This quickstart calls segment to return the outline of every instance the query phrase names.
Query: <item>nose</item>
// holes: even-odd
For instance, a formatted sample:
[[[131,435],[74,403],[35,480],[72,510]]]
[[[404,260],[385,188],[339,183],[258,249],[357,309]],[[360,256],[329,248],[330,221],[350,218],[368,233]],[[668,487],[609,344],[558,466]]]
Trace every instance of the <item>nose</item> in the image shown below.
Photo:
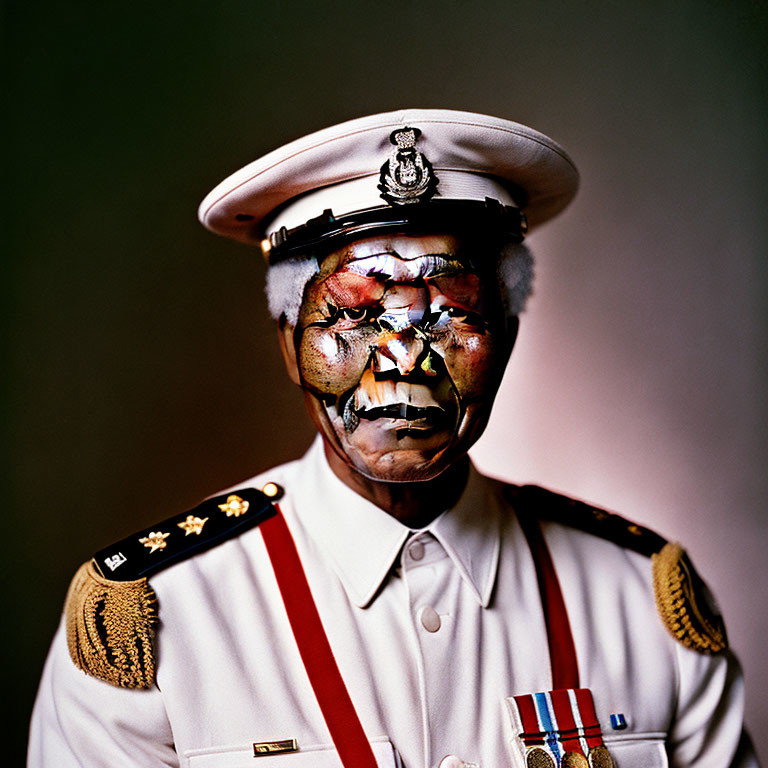
[[[398,373],[402,376],[410,374],[417,368],[425,346],[423,339],[418,336],[412,327],[398,333],[384,332],[373,354],[374,373]]]
[[[378,344],[373,353],[373,372],[379,374],[388,374],[404,376],[412,375],[417,372],[429,376],[438,375],[435,366],[435,354],[431,349],[427,338],[421,330],[412,326],[398,333],[384,332],[381,336]]]
[[[407,376],[419,372],[429,376],[437,375],[434,365],[435,353],[431,350],[429,340],[421,326],[429,310],[429,295],[426,287],[403,284],[395,284],[389,288],[382,302],[384,311],[378,319],[381,332],[373,354],[373,371],[378,374]]]

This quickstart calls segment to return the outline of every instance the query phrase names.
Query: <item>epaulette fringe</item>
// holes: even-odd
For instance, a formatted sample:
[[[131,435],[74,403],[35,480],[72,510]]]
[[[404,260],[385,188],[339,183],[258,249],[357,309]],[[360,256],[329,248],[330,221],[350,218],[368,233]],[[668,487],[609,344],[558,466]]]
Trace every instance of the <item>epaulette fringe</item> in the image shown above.
[[[92,560],[81,566],[72,580],[66,600],[66,623],[68,648],[73,662],[81,670],[116,686],[131,688],[147,688],[153,684],[155,668],[152,644],[154,626],[157,621],[156,597],[145,578],[123,582],[106,579],[95,568]]]
[[[665,626],[672,635],[686,646],[707,654],[715,654],[724,651],[728,646],[724,625],[716,610],[705,604],[711,598],[695,572],[689,564],[684,550],[678,543],[668,542],[660,552],[652,556],[654,590],[657,607]]]
[[[69,651],[74,664],[88,674],[117,686],[131,688],[149,688],[155,681],[155,660],[153,652],[154,628],[158,621],[157,599],[148,582],[150,576],[244,533],[276,512],[270,500],[278,500],[284,492],[280,486],[271,481],[261,491],[254,488],[243,488],[204,500],[200,505],[131,535],[96,553],[91,561],[80,567],[72,581],[66,600],[66,626]],[[111,578],[105,578],[100,565],[110,568]]]

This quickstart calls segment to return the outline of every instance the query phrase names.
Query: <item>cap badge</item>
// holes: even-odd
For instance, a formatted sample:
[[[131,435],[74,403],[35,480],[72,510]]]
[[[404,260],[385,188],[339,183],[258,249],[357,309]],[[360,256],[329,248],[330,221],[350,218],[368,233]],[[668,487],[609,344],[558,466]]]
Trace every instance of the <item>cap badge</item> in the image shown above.
[[[406,127],[392,132],[390,142],[395,146],[389,158],[382,166],[378,188],[381,192],[381,197],[391,205],[411,204],[430,199],[434,194],[439,181],[435,175],[431,165],[423,153],[418,152],[415,145],[422,132],[417,128]]]

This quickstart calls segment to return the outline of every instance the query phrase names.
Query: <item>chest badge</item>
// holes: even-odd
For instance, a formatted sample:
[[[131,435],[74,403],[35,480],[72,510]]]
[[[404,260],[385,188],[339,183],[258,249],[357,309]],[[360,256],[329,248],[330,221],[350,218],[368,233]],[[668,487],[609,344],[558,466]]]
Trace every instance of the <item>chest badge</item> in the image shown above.
[[[596,713],[590,689],[580,688],[576,689],[564,689],[521,695],[507,698],[506,702],[520,746],[524,753],[526,768],[615,768],[615,764],[603,741],[601,728]]]

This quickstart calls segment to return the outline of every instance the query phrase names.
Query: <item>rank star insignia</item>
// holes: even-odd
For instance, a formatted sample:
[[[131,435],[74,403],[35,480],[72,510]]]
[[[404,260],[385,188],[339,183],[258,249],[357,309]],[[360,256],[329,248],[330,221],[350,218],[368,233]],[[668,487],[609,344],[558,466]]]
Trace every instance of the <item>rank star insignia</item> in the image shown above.
[[[147,536],[139,539],[139,542],[150,549],[150,553],[153,553],[157,550],[166,548],[167,544],[165,540],[169,537],[170,533],[156,532],[150,532]]]
[[[239,496],[234,494],[227,497],[226,503],[218,505],[220,510],[226,513],[227,517],[233,516],[238,517],[246,513],[249,507],[249,502],[244,500]]]
[[[185,531],[185,536],[193,533],[199,535],[209,518],[207,517],[203,519],[199,517],[191,514],[187,516],[186,520],[177,524],[181,528]]]

